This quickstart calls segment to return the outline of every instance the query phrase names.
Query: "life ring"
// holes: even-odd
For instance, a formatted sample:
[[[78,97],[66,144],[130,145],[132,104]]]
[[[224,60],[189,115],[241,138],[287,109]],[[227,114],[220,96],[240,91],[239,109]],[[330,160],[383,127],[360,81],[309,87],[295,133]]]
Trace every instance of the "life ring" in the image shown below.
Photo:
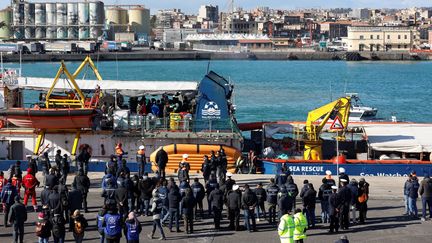
[[[1,119],[0,120],[0,129],[4,127],[5,125],[5,121]]]

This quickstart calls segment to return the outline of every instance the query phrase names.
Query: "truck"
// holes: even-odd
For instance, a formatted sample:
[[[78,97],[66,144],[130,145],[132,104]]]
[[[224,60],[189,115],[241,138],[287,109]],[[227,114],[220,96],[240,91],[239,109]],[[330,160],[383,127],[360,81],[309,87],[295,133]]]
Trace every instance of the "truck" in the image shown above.
[[[154,49],[161,51],[165,50],[165,43],[161,41],[156,41],[154,42],[153,43]]]
[[[77,45],[77,51],[80,53],[93,53],[95,52],[97,48],[97,44],[94,42],[78,42]]]
[[[77,51],[77,45],[76,43],[66,42],[46,42],[44,46],[45,51],[48,52],[67,53],[76,53]]]
[[[115,51],[119,51],[120,47],[117,42],[113,41],[104,41],[101,47],[101,50],[103,50],[111,52]]]
[[[2,52],[12,54],[17,54],[21,52],[23,54],[30,53],[30,50],[21,43],[0,43],[0,52]]]
[[[120,45],[120,49],[123,51],[132,51],[132,44],[129,42],[121,42]]]

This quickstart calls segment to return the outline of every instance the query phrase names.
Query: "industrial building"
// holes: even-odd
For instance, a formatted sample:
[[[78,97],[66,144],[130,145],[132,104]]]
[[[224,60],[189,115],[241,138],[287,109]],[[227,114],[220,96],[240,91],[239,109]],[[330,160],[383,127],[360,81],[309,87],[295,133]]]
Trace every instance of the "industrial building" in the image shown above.
[[[0,29],[0,39],[18,41],[22,40],[29,41],[34,41],[89,40],[115,39],[115,33],[134,33],[135,39],[146,38],[150,32],[150,11],[142,6],[134,5],[107,6],[101,1],[84,1],[40,2],[15,0],[10,7],[0,11],[0,22],[6,23],[6,27]]]

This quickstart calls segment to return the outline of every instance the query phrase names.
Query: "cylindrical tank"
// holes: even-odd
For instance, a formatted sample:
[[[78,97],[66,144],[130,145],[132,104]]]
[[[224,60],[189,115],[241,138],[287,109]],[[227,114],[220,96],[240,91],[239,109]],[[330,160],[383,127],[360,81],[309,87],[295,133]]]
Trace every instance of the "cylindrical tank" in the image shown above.
[[[78,39],[78,4],[76,3],[68,3],[67,6],[67,16],[68,34],[68,38],[71,39]]]
[[[67,30],[66,26],[67,22],[67,4],[65,3],[56,3],[56,11],[57,35],[57,39],[63,39],[67,38]]]
[[[46,26],[47,24],[46,33],[46,38],[49,39],[55,39],[57,36],[56,25],[57,27],[56,18],[56,4],[54,3],[46,3]]]
[[[112,33],[120,32],[124,32],[127,30],[128,20],[128,14],[127,10],[122,8],[116,7],[112,8],[107,9],[106,13],[106,17],[107,21],[110,26],[110,31],[112,31]]]
[[[14,34],[13,34],[15,39],[23,39],[24,37],[24,4],[20,3],[17,3],[13,4],[13,25],[15,26],[14,29]]]
[[[131,29],[129,29],[137,34],[148,34],[150,31],[150,10],[145,8],[139,7],[129,10],[129,25]]]
[[[45,4],[43,3],[36,3],[35,6],[35,38],[37,39],[41,39],[45,38],[46,34],[45,36],[46,30],[45,31],[46,20],[46,11]]]
[[[35,4],[33,3],[25,3],[24,6],[24,14],[25,34],[25,38],[28,39],[33,39],[35,36]]]
[[[89,3],[87,2],[79,2],[78,5],[78,10],[79,14],[78,18],[79,26],[79,39],[88,39],[89,37]]]
[[[100,1],[96,1],[94,2],[90,2],[89,5],[89,14],[90,34],[90,38],[95,39],[102,35],[102,31],[105,18],[104,3]]]
[[[7,40],[5,39],[10,39],[11,36],[10,27],[12,23],[12,9],[10,8],[6,8],[2,10],[0,10],[0,22],[4,22],[5,24],[6,25],[1,28],[0,29],[0,39]]]

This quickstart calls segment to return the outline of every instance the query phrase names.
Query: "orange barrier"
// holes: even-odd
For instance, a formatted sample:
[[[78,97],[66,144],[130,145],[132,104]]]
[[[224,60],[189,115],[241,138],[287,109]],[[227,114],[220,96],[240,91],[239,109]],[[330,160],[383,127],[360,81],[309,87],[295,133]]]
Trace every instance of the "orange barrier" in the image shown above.
[[[211,150],[216,152],[223,148],[227,157],[228,163],[228,171],[234,172],[235,168],[235,164],[237,160],[241,155],[241,151],[235,148],[227,146],[221,145],[209,145],[187,144],[172,144],[170,145],[163,146],[164,150],[167,152],[169,160],[166,169],[166,173],[176,173],[178,169],[178,166],[182,159],[183,154],[189,154],[188,161],[191,168],[191,173],[200,173],[203,161],[203,156],[206,155],[210,156]],[[152,170],[155,171],[158,169],[155,161],[156,153],[161,149],[159,148],[150,155],[150,160],[152,163]]]

